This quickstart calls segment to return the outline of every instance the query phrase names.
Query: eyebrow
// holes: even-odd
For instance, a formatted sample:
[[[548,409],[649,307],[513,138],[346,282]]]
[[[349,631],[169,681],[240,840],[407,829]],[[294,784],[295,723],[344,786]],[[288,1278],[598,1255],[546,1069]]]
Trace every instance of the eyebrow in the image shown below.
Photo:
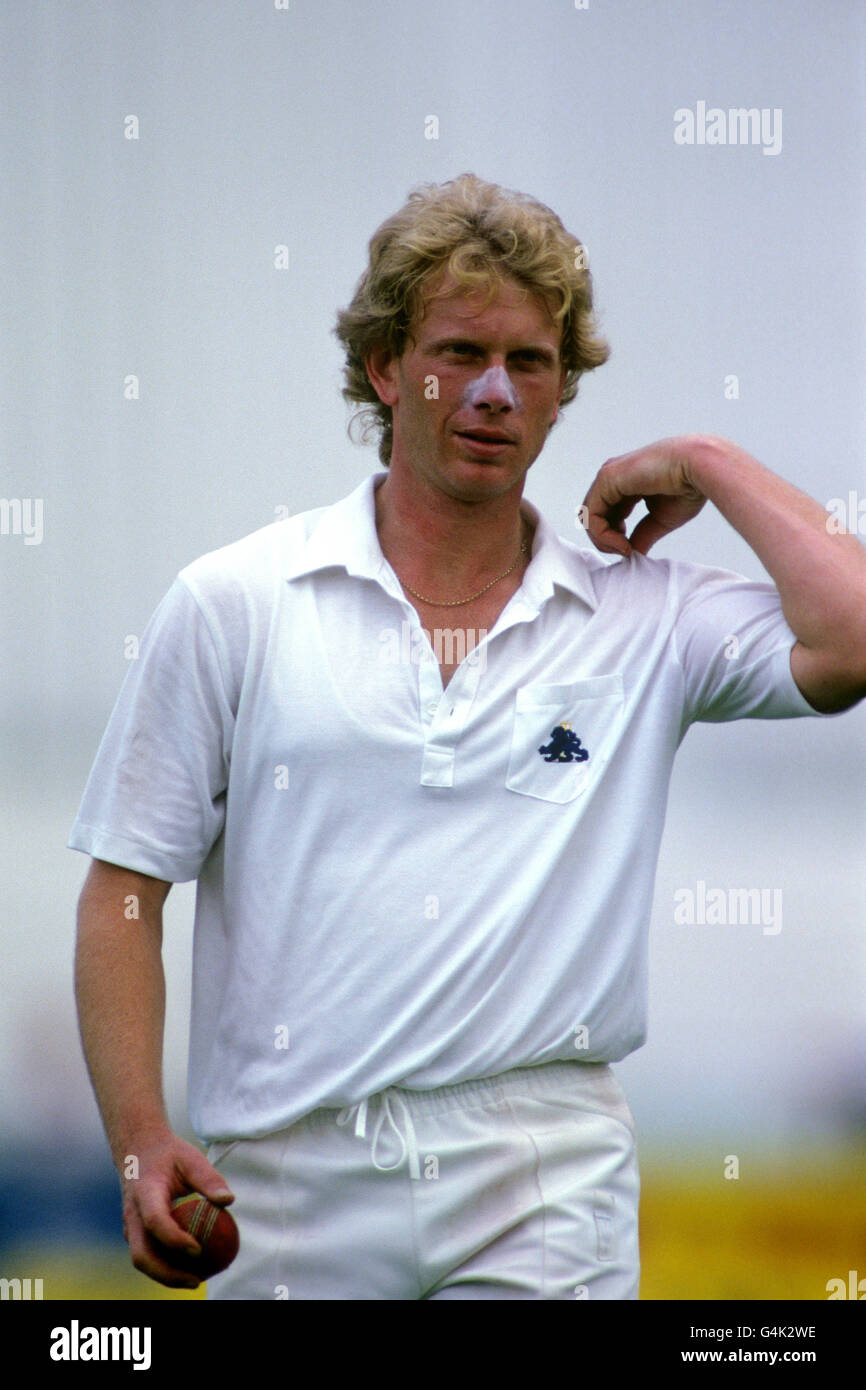
[[[455,333],[435,340],[428,345],[428,351],[437,351],[458,344],[466,344],[483,351],[483,343],[469,334]],[[555,365],[558,354],[546,345],[535,343],[527,343],[510,350],[508,354],[532,352],[536,354],[550,365]]]

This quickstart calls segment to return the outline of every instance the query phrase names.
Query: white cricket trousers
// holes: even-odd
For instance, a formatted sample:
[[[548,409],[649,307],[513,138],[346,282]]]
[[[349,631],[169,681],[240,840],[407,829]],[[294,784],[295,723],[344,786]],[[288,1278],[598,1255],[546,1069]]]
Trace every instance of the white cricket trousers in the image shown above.
[[[286,1129],[263,1138],[211,1144],[207,1155],[236,1195],[231,1209],[240,1229],[240,1252],[231,1267],[207,1282],[207,1297],[218,1300],[360,1300],[637,1299],[639,1279],[638,1211],[639,1185],[633,1117],[609,1065],[563,1060],[422,1092],[393,1086],[343,1110],[321,1108]]]

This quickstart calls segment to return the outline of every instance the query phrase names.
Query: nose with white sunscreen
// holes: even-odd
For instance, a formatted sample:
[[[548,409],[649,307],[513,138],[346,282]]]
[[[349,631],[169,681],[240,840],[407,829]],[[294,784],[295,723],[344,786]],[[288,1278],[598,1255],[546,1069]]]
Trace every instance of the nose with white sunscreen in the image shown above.
[[[461,403],[466,406],[475,406],[483,404],[507,405],[514,409],[520,408],[520,400],[504,367],[500,365],[490,367],[478,378],[467,385]]]

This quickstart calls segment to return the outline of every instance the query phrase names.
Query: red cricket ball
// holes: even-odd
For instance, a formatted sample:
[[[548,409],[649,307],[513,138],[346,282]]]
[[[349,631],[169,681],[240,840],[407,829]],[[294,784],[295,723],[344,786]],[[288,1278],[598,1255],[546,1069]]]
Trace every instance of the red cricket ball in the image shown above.
[[[175,1199],[170,1206],[176,1222],[193,1235],[201,1247],[201,1254],[197,1256],[176,1248],[162,1247],[165,1259],[175,1267],[205,1279],[225,1269],[236,1257],[239,1247],[239,1233],[236,1223],[228,1210],[212,1203],[200,1193],[192,1192]]]

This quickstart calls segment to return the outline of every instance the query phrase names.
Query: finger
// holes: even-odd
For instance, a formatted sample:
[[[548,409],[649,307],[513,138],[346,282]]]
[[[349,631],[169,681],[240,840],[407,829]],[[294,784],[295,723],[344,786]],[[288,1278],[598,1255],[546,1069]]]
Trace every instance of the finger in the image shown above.
[[[140,1272],[163,1285],[172,1288],[197,1289],[202,1282],[200,1278],[189,1272],[175,1268],[158,1255],[150,1251],[132,1253],[132,1264]]]
[[[599,471],[584,499],[585,528],[596,548],[607,553],[630,554],[630,548],[626,535],[626,520],[640,499],[637,495],[627,495],[622,489],[609,466],[615,460],[609,460]]]
[[[599,551],[609,554],[618,554],[626,557],[631,554],[631,546],[627,538],[619,532],[608,526],[586,527],[592,542]]]
[[[130,1255],[133,1266],[138,1270],[156,1281],[169,1287],[196,1289],[201,1282],[200,1278],[188,1271],[179,1269],[171,1263],[169,1258],[158,1250],[152,1238],[137,1215],[133,1214],[129,1221],[129,1237]]]
[[[225,1179],[208,1161],[199,1151],[194,1151],[191,1155],[178,1165],[179,1174],[188,1185],[190,1191],[198,1191],[216,1205],[226,1206],[232,1203],[235,1198]]]
[[[170,1206],[174,1194],[168,1195],[161,1188],[155,1192],[144,1187],[136,1193],[129,1213],[130,1227],[133,1231],[139,1227],[148,1236],[153,1238],[165,1246],[197,1255],[201,1252],[200,1244],[172,1216]]]
[[[645,555],[657,541],[670,534],[670,528],[662,524],[650,515],[645,515],[637,524],[629,538],[629,542],[633,551]]]
[[[635,506],[637,499],[628,499],[609,507],[601,501],[592,502],[591,493],[585,505],[587,518],[585,528],[595,546],[604,553],[619,553],[625,555],[630,554],[630,546],[626,533],[626,519]]]

